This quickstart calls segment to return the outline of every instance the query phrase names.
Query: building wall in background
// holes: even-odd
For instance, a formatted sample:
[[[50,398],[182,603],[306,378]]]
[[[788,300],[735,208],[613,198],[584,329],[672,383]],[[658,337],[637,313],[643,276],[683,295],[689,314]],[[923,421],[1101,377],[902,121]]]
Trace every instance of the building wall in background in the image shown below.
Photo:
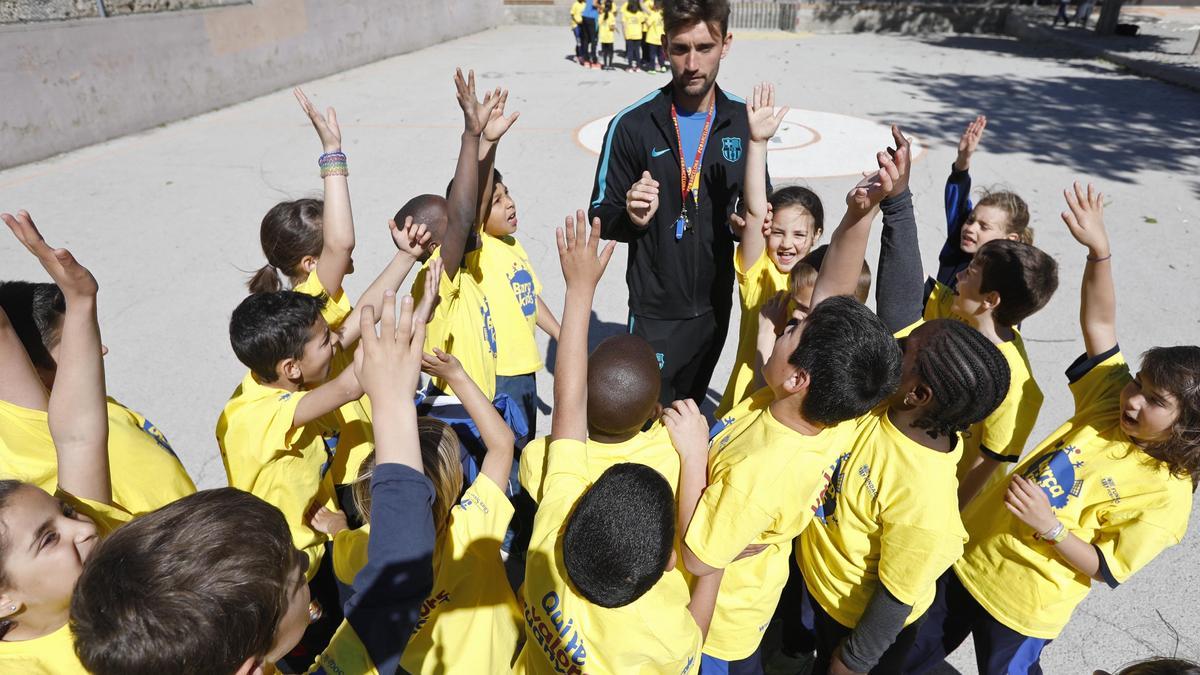
[[[0,26],[0,91],[6,92],[0,125],[0,168],[10,167],[242,101],[295,84],[497,26],[503,18],[501,0],[256,0],[250,3],[187,11],[174,11]],[[67,4],[84,5],[83,0],[68,0]],[[161,0],[159,5],[185,4]]]

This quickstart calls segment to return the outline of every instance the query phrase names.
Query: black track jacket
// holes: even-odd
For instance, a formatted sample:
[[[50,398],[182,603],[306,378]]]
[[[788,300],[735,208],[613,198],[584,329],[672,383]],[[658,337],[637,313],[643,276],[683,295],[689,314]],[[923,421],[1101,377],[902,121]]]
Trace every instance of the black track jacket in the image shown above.
[[[745,166],[745,152],[749,139],[745,101],[716,88],[716,109],[702,164],[698,206],[689,211],[691,227],[679,241],[675,237],[675,224],[681,212],[680,151],[671,117],[672,89],[670,83],[618,113],[609,124],[604,140],[588,215],[601,220],[603,238],[629,243],[627,275],[630,313],[651,319],[690,319],[716,310],[727,317],[732,305],[734,239],[726,221],[742,191]],[[646,169],[659,184],[659,208],[645,230],[634,226],[625,209],[626,193]],[[684,160],[690,166],[694,156]]]

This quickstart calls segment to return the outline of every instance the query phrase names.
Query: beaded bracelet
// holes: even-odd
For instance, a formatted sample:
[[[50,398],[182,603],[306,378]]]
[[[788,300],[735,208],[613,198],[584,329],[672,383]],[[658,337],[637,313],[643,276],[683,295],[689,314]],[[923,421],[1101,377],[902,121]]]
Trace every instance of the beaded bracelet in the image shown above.
[[[348,176],[348,168],[345,154],[340,151],[322,154],[318,161],[322,178],[333,176]]]

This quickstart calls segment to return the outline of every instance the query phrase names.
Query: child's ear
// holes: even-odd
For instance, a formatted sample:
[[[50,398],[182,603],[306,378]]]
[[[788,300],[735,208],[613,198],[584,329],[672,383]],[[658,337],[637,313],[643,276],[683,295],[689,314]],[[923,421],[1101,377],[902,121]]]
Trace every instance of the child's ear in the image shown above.
[[[991,291],[984,294],[982,298],[982,304],[984,308],[990,311],[994,311],[998,307],[1001,302],[1001,297],[997,291]]]
[[[651,416],[648,420],[648,422],[652,423],[660,419],[663,414],[664,408],[661,402],[656,402]]]
[[[306,273],[311,273],[317,268],[318,257],[309,255],[302,258],[300,262],[300,268]]]
[[[277,364],[276,369],[277,377],[290,381],[297,382],[302,379],[302,371],[300,365],[299,360],[291,357],[282,360]]]
[[[1014,232],[1010,232],[1005,235],[1005,238],[1011,241],[1019,242],[1021,238],[1019,234]]]
[[[916,385],[905,396],[903,400],[905,405],[912,407],[923,407],[931,403],[933,399],[933,391],[925,382],[921,382]]]
[[[807,371],[797,367],[784,381],[782,385],[785,391],[790,395],[806,390],[812,381]]]
[[[22,603],[8,593],[0,594],[0,619],[8,619],[21,609]]]
[[[667,572],[671,572],[675,567],[677,563],[677,555],[673,547],[672,549],[664,571]]]

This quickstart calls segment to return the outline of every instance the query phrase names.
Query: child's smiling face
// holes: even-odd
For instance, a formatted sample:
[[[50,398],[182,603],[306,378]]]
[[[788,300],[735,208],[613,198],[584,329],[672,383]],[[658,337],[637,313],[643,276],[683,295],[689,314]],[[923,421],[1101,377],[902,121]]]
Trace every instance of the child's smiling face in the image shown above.
[[[802,207],[796,206],[774,211],[773,216],[765,228],[766,246],[767,254],[780,272],[788,274],[797,262],[809,253],[820,232],[815,226],[815,220],[810,212]]]

